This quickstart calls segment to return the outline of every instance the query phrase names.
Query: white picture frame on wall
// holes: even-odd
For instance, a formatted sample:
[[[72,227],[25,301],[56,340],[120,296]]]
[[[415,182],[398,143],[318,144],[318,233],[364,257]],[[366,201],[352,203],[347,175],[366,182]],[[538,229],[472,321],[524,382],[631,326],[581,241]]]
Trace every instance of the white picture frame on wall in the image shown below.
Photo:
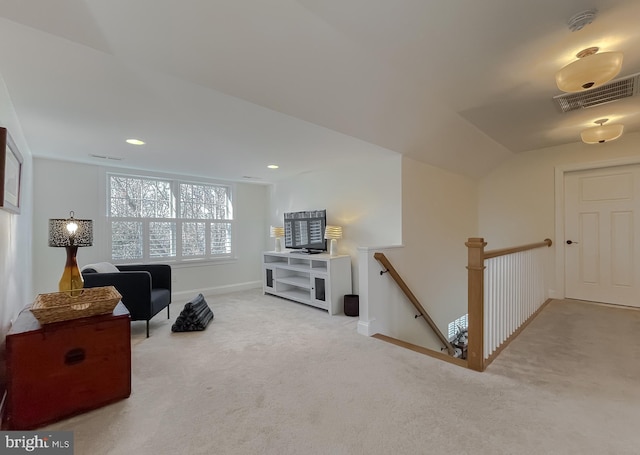
[[[6,128],[0,127],[0,157],[0,208],[16,214],[20,214],[21,190],[21,183],[23,159],[8,131]]]

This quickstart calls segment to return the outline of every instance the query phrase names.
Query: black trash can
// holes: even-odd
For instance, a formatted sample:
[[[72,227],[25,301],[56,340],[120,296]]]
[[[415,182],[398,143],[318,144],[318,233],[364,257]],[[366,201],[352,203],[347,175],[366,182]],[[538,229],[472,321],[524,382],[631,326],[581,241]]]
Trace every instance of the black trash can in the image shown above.
[[[354,294],[348,294],[344,296],[344,314],[348,316],[359,316],[359,296]]]

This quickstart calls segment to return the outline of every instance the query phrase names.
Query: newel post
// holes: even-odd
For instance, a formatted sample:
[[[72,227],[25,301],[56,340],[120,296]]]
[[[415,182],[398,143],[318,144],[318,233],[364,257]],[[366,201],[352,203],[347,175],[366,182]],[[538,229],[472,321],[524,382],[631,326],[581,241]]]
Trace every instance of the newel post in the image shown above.
[[[484,248],[487,244],[483,238],[469,238],[465,244],[468,248],[468,339],[467,356],[468,368],[479,371],[484,371],[484,348],[483,350],[484,339]]]

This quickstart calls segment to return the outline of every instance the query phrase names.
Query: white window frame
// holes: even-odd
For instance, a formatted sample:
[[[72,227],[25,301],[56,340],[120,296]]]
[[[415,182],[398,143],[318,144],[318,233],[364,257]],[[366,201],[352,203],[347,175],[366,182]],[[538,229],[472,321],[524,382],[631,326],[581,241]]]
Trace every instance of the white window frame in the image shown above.
[[[217,262],[235,259],[236,230],[234,201],[235,187],[232,183],[174,175],[161,174],[150,172],[141,172],[131,173],[118,169],[107,169],[104,174],[105,184],[104,208],[105,218],[105,252],[110,261],[123,264],[130,263],[155,263],[159,262],[180,265],[196,265],[208,262]],[[111,176],[130,178],[169,181],[172,195],[172,217],[164,218],[112,217],[110,213],[111,195],[110,190]],[[180,206],[179,184],[187,184],[225,187],[227,192],[230,204],[231,218],[223,219],[205,219],[179,218]],[[113,259],[112,240],[112,225],[113,221],[126,221],[141,222],[143,233],[142,257],[130,259]],[[175,223],[175,256],[150,257],[149,226],[151,222],[168,222]],[[198,222],[205,223],[205,241],[206,255],[184,255],[182,249],[182,224],[191,222]],[[217,223],[230,224],[230,252],[223,254],[211,254],[211,226]]]
[[[463,330],[468,329],[468,313],[454,320],[448,324],[448,337],[449,341],[453,341],[456,337],[459,331]]]

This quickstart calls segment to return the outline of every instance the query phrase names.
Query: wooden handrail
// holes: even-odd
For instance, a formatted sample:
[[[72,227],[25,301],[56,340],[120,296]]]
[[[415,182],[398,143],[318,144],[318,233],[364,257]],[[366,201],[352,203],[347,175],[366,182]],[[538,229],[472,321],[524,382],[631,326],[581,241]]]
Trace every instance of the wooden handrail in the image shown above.
[[[486,251],[483,255],[484,259],[488,259],[506,255],[538,248],[545,247],[545,246],[550,247],[552,244],[552,240],[547,238],[544,241],[520,246],[501,249]]]
[[[383,253],[376,252],[373,257],[380,262],[398,285],[423,318],[438,337],[442,344],[444,344],[448,352],[453,357],[455,353],[455,349],[453,346],[442,333],[415,296],[401,277]]]

